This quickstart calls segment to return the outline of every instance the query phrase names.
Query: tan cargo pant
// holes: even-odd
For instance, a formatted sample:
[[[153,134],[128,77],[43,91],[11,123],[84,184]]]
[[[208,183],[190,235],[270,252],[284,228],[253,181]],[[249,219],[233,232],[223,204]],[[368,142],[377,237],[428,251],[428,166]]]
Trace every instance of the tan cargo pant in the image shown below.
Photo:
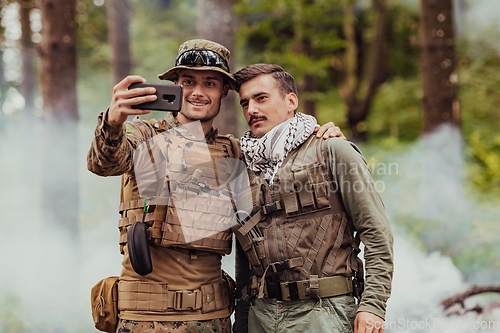
[[[120,319],[116,332],[117,333],[167,333],[165,332],[174,333],[231,333],[231,322],[229,317],[217,319],[198,321],[165,321],[161,322],[149,321],[144,322],[140,321],[133,321]]]
[[[352,333],[354,330],[354,321],[358,307],[352,296],[347,295],[339,296],[315,300],[279,301],[267,298],[261,299],[254,298],[251,302],[249,313],[248,324],[248,333],[275,332],[291,333],[296,332],[333,332]]]

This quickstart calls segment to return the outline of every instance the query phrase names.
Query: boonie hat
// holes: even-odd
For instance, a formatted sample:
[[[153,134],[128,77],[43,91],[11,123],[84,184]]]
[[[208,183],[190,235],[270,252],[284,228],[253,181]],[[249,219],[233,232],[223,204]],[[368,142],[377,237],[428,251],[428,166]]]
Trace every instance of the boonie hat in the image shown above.
[[[158,76],[162,80],[169,80],[173,81],[178,79],[178,74],[181,69],[206,70],[212,70],[222,73],[226,78],[231,88],[235,90],[236,85],[233,77],[230,72],[229,66],[230,52],[226,47],[218,43],[203,39],[195,39],[184,42],[179,48],[178,55],[175,61],[175,66]]]

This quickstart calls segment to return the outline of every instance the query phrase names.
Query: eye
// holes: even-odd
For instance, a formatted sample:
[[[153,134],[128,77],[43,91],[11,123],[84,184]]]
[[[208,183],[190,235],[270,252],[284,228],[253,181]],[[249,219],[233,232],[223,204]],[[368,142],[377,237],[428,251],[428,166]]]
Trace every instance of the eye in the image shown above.
[[[212,87],[216,85],[215,82],[210,81],[206,83],[208,84],[207,85],[210,87]]]
[[[192,80],[188,79],[184,79],[181,81],[181,85],[190,85],[194,82]]]
[[[248,102],[244,102],[242,103],[241,104],[242,108],[244,108],[244,109],[248,107]]]
[[[266,96],[259,96],[258,99],[258,101],[262,102],[263,101],[268,97]]]

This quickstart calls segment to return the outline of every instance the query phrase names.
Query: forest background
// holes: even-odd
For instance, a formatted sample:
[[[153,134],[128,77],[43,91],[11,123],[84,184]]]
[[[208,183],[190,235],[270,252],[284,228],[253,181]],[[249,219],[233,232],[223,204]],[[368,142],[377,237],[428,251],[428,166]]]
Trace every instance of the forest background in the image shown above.
[[[120,177],[100,178],[86,170],[86,154],[92,140],[98,114],[108,106],[113,85],[129,73],[141,75],[151,82],[160,82],[156,76],[173,65],[179,44],[188,39],[201,37],[218,41],[232,50],[232,72],[256,62],[278,63],[294,76],[299,86],[300,111],[315,115],[321,124],[332,120],[362,150],[384,201],[389,219],[396,235],[394,289],[389,304],[387,321],[409,320],[406,324],[388,328],[388,332],[417,332],[410,324],[433,318],[444,318],[451,324],[481,320],[499,322],[500,249],[500,135],[497,130],[500,120],[500,47],[499,2],[492,0],[361,0],[197,0],[72,0],[12,1],[0,0],[0,228],[0,332],[93,332],[89,298],[90,289],[99,279],[120,273],[117,224]],[[224,103],[216,124],[222,133],[243,134],[246,129],[236,94],[232,92]],[[225,269],[234,274],[232,255],[223,259]],[[458,296],[458,302],[441,303],[450,296]],[[142,118],[163,118],[160,111]],[[436,325],[435,332],[448,332]]]

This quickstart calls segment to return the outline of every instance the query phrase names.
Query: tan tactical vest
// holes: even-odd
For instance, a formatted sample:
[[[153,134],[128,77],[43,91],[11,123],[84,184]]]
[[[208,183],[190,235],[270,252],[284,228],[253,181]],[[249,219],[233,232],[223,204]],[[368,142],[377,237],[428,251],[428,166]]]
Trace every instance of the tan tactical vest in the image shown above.
[[[262,176],[249,171],[254,208],[251,217],[233,229],[253,268],[253,272],[260,279],[264,274],[266,279],[284,282],[293,281],[309,281],[313,277],[317,279],[338,275],[352,277],[358,272],[362,274],[362,262],[357,256],[360,242],[351,219],[344,208],[340,195],[331,180],[329,167],[326,162],[327,150],[327,141],[311,136],[303,145],[289,154],[280,168],[272,186]]]
[[[147,225],[151,243],[165,247],[173,246],[182,248],[209,251],[221,254],[230,254],[232,235],[230,227],[236,223],[234,216],[233,196],[226,185],[235,175],[239,153],[238,146],[233,136],[217,135],[214,145],[185,138],[176,131],[170,130],[167,135],[157,135],[135,151],[134,158],[134,171],[123,175],[122,182],[120,213],[122,217],[119,221],[121,253],[127,241],[127,230],[135,221],[142,221]],[[159,127],[157,133],[165,132],[166,128]]]

